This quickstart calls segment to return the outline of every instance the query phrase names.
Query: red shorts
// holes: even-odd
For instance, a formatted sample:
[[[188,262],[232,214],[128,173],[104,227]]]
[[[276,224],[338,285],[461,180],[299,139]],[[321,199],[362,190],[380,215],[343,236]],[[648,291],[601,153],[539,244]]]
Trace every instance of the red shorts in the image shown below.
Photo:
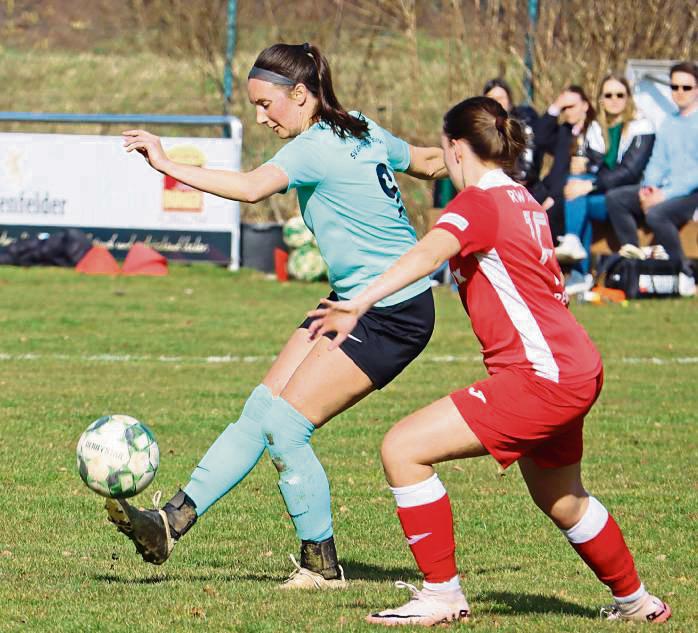
[[[491,455],[505,468],[524,456],[530,457],[541,468],[555,468],[580,462],[583,451],[583,428],[584,418],[600,394],[603,382],[603,370],[593,379],[573,384],[561,385],[520,370],[504,370],[466,388],[452,393],[451,398],[468,425]]]

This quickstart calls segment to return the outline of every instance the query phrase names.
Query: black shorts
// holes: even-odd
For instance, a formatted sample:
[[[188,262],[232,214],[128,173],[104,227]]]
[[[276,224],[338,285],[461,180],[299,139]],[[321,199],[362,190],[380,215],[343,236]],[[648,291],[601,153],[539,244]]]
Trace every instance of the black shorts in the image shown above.
[[[340,347],[369,378],[377,389],[381,389],[395,378],[405,367],[423,351],[430,339],[434,328],[435,315],[432,291],[429,289],[418,295],[401,303],[385,307],[373,307],[361,317],[356,327]],[[310,316],[298,327],[307,329],[314,319]],[[329,296],[330,300],[337,301],[337,296],[333,291]],[[326,333],[327,338],[334,339],[336,333]]]

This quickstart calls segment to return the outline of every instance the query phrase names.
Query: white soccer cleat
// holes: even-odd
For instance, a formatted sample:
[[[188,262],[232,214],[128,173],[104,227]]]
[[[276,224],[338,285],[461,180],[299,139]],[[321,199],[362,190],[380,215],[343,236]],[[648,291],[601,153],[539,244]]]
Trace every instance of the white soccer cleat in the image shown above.
[[[694,297],[696,294],[696,283],[695,278],[684,273],[680,272],[678,276],[678,292],[681,297]]]
[[[587,252],[577,235],[572,233],[568,233],[558,238],[559,244],[555,249],[555,254],[558,260],[563,263],[575,262],[583,260],[587,258]]]
[[[413,585],[399,581],[395,583],[396,587],[409,589],[411,595],[409,602],[397,608],[384,610],[366,617],[366,622],[388,626],[413,625],[429,626],[467,619],[471,612],[467,601],[461,590],[437,592],[426,589],[419,590]]]
[[[650,594],[645,594],[642,598],[635,602],[627,605],[616,603],[610,606],[601,609],[601,616],[608,620],[629,621],[643,622],[656,624],[663,623],[670,619],[672,614],[671,608],[660,599]]]
[[[335,579],[327,579],[319,573],[314,572],[301,566],[297,561],[293,555],[289,556],[295,567],[288,578],[278,587],[283,590],[302,589],[318,590],[346,588],[347,584],[344,575],[343,568],[339,564],[340,577]]]

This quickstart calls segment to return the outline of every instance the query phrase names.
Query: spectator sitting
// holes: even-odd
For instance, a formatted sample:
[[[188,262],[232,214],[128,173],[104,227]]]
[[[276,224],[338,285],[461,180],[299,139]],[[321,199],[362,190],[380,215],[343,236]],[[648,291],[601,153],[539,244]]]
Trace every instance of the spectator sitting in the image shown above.
[[[482,94],[497,101],[507,112],[511,117],[517,120],[522,124],[526,138],[526,147],[516,163],[512,176],[516,181],[530,189],[538,182],[543,155],[543,151],[536,151],[534,136],[534,129],[538,116],[535,110],[527,105],[513,106],[512,92],[508,83],[500,78],[495,78],[486,82]]]
[[[548,213],[550,229],[553,237],[564,235],[564,188],[570,174],[581,175],[596,169],[596,163],[600,162],[598,152],[588,152],[587,136],[598,138],[602,136],[600,125],[596,122],[596,112],[581,86],[571,85],[560,94],[546,112],[538,120],[534,129],[536,147],[553,155],[553,164],[547,175],[533,187],[531,193]]]
[[[679,277],[679,293],[683,296],[694,296],[696,291],[695,276],[690,264],[681,247],[679,230],[691,218],[698,205],[698,68],[692,61],[675,64],[670,70],[671,95],[679,110],[666,118],[657,132],[655,144],[641,185],[632,185],[611,190],[606,197],[608,215],[620,244],[638,247],[637,222],[644,220],[653,233],[655,242],[662,245],[671,259],[682,262]]]
[[[587,178],[571,177],[564,188],[565,204],[564,211],[566,233],[555,251],[560,262],[575,262],[566,285],[568,295],[588,289],[592,284],[588,254],[592,239],[591,220],[604,221],[608,219],[606,208],[605,194],[614,188],[639,183],[650,156],[654,142],[654,128],[648,120],[637,115],[629,84],[623,76],[611,74],[603,79],[598,100],[598,125],[591,128],[587,136],[589,153],[596,152],[603,158],[596,174]]]

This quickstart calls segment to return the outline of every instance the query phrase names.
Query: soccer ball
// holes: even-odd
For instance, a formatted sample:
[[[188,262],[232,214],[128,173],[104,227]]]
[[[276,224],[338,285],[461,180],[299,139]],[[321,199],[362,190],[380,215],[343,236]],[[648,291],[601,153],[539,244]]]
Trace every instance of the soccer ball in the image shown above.
[[[310,245],[306,245],[291,252],[288,261],[288,271],[291,276],[299,280],[306,281],[317,281],[324,278],[326,274],[326,265],[318,249]]]
[[[125,415],[103,416],[91,424],[80,437],[77,446],[77,465],[81,478],[90,489],[105,497],[116,498],[124,498],[134,496],[146,488],[153,479],[159,464],[159,448],[151,431],[143,424],[132,417]]]
[[[291,249],[299,248],[305,245],[315,243],[313,234],[306,226],[301,216],[296,216],[289,219],[284,225],[282,231],[283,242]]]

